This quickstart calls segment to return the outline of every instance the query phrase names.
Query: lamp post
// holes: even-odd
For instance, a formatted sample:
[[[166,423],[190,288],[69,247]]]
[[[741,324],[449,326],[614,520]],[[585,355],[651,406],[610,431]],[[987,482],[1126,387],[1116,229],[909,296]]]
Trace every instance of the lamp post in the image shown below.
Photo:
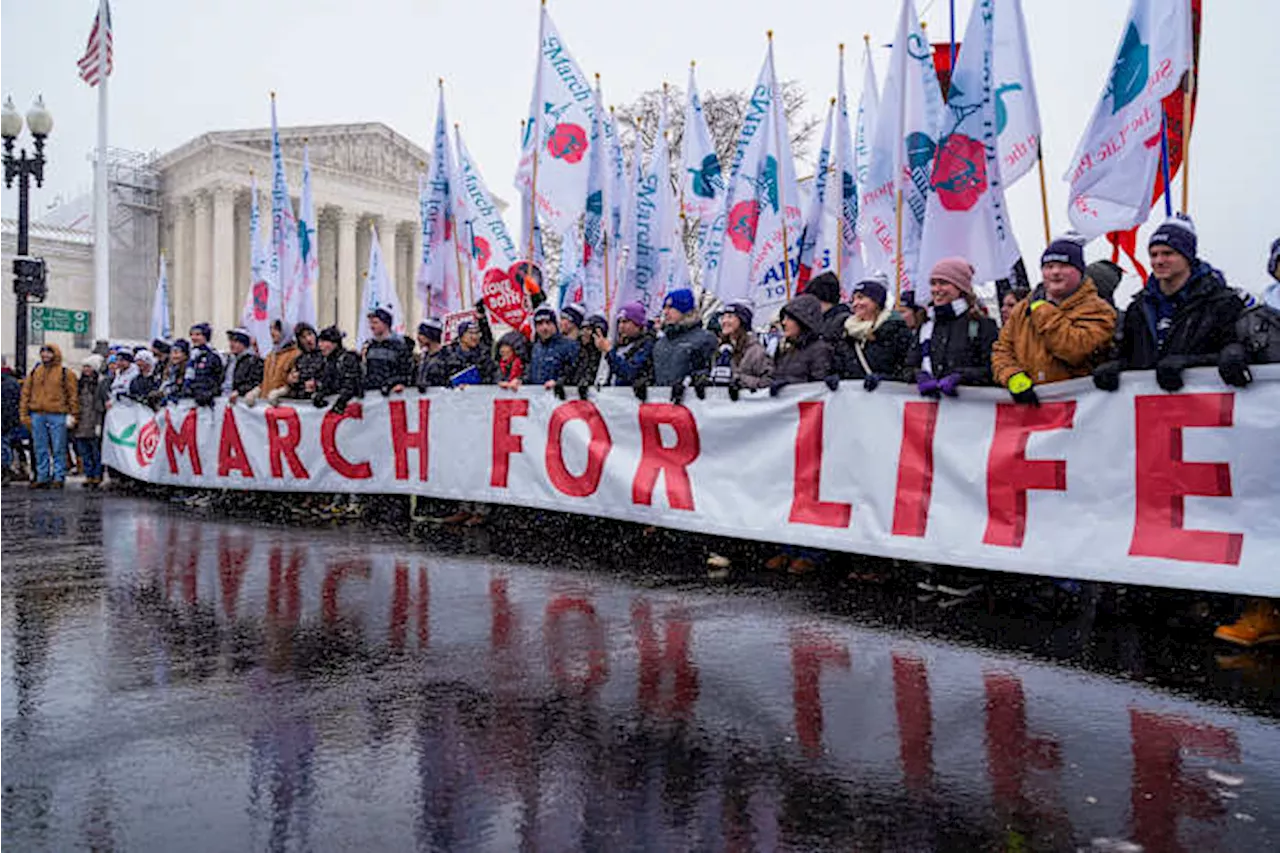
[[[53,128],[53,118],[44,105],[42,97],[38,97],[26,116],[26,123],[34,139],[34,157],[29,157],[25,148],[14,154],[15,141],[23,129],[23,118],[14,107],[10,96],[0,111],[0,134],[3,138],[3,157],[6,188],[11,188],[16,177],[19,184],[19,198],[17,248],[14,262],[15,324],[15,367],[19,375],[25,375],[27,358],[28,320],[27,305],[30,298],[43,299],[45,292],[45,271],[43,259],[29,259],[29,206],[30,182],[33,177],[38,187],[43,185],[45,159],[44,152],[45,141]]]

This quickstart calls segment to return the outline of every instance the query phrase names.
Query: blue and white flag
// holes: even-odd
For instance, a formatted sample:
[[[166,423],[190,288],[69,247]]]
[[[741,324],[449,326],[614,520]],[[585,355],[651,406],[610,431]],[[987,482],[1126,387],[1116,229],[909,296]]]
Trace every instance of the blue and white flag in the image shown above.
[[[384,261],[376,227],[370,224],[370,249],[368,267],[363,289],[357,337],[357,350],[362,350],[364,346],[372,337],[366,317],[372,311],[379,308],[387,310],[392,316],[392,328],[398,331],[405,327],[405,317],[394,282]]]
[[[621,304],[631,301],[641,301],[641,292],[637,282],[639,230],[639,202],[644,173],[643,154],[643,136],[640,123],[636,122],[631,161],[627,172],[622,219],[620,266],[618,292],[615,304]]]
[[[171,322],[170,292],[167,271],[167,261],[165,256],[162,252],[160,256],[159,273],[154,293],[150,327],[150,336],[152,340],[159,339],[168,340],[172,333]]]
[[[859,231],[860,201],[869,169],[870,152],[879,102],[879,92],[869,42],[865,49],[864,81],[855,121],[851,122],[844,70],[844,54],[842,49],[840,56],[837,107],[837,122],[835,150],[840,178],[840,192],[836,194],[839,241],[839,278],[846,293],[868,274],[864,260],[862,240]]]
[[[572,56],[543,4],[540,17],[538,65],[515,184],[522,195],[533,191],[534,161],[537,157],[536,207],[540,216],[559,234],[577,221],[583,212],[587,193],[592,120],[595,110],[593,92],[589,82]]]
[[[974,281],[982,284],[1008,277],[1020,254],[1006,207],[997,140],[997,112],[994,91],[994,34],[998,15],[1007,13],[1008,6],[998,10],[999,0],[975,0],[951,80],[947,106],[950,113],[948,125],[937,141],[919,259],[920,269],[926,270],[942,258],[956,256],[966,258],[974,268]]]
[[[895,275],[900,253],[902,276],[896,286],[905,292],[927,284],[919,269],[920,241],[931,182],[937,140],[943,127],[944,106],[929,43],[922,32],[913,0],[904,0],[892,49],[889,69],[877,119],[867,181],[861,200],[861,234],[869,266]],[[902,191],[901,245],[897,240],[897,192]]]
[[[317,322],[317,311],[316,300],[319,278],[319,256],[317,239],[318,231],[313,197],[311,165],[309,159],[309,147],[304,143],[302,184],[300,200],[300,215],[298,221],[298,243],[302,266],[302,282],[296,320],[315,326]]]
[[[1068,213],[1074,229],[1087,238],[1131,228],[1146,221],[1152,202],[1152,188],[1160,160],[1163,108],[1161,100],[1175,90],[1191,63],[1192,44],[1190,0],[1133,0],[1108,81],[1064,178],[1070,183]]]
[[[273,96],[271,109],[273,178],[271,195],[272,211],[271,252],[271,283],[278,296],[278,304],[282,306],[283,321],[289,328],[303,319],[302,297],[304,285],[303,263],[298,243],[298,226],[286,180],[277,122],[275,100]]]
[[[250,256],[250,285],[243,308],[241,324],[258,343],[259,353],[264,354],[271,348],[270,328],[273,321],[283,318],[278,290],[271,284],[272,270],[271,254],[263,228],[257,180],[254,175],[251,179],[251,199],[249,228]],[[285,334],[285,339],[291,339],[291,334]],[[285,330],[291,332],[291,326]]]
[[[425,316],[439,318],[463,310],[467,307],[462,294],[462,283],[459,279],[456,240],[456,221],[453,208],[451,183],[455,174],[449,137],[443,88],[440,84],[432,157],[428,174],[421,182],[419,199],[422,252],[415,285]]]
[[[998,0],[994,5],[993,92],[995,108],[997,143],[1005,188],[1011,186],[1034,167],[1040,153],[1041,127],[1036,90],[1032,73],[1025,23],[1020,0]]]
[[[802,287],[811,277],[835,265],[835,258],[831,256],[831,248],[824,243],[825,222],[828,212],[828,197],[835,194],[828,188],[832,170],[832,137],[836,104],[834,99],[829,105],[822,138],[817,157],[804,219],[803,234],[800,247],[797,282]]]
[[[471,245],[470,260],[474,281],[483,282],[489,271],[500,270],[505,274],[520,258],[520,252],[511,233],[504,222],[501,212],[464,143],[459,129],[455,128],[455,138],[458,161],[455,181],[452,187],[455,211],[462,229]]]
[[[688,220],[696,222],[714,217],[723,205],[725,186],[720,163],[704,112],[695,77],[695,64],[691,62],[690,67],[681,152],[680,194],[683,212]]]
[[[740,298],[753,303],[758,324],[768,324],[774,314],[797,290],[798,250],[803,231],[803,220],[785,113],[774,67],[771,39],[760,77],[748,101],[747,112],[731,166],[726,199],[726,217],[714,292],[725,302]]]
[[[610,120],[611,118],[603,108],[603,97],[597,77],[592,135],[594,143],[590,153],[590,170],[582,232],[582,261],[580,293],[570,301],[580,301],[590,313],[603,312],[606,304],[606,280],[609,274],[608,255],[615,243],[612,235],[615,183]]]

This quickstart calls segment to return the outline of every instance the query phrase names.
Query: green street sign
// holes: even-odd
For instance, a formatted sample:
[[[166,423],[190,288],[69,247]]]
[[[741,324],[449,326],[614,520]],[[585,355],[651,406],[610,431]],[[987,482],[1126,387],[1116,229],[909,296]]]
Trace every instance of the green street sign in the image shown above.
[[[92,320],[92,312],[66,309],[37,305],[30,307],[30,329],[32,333],[49,332],[67,332],[80,335],[86,335],[90,332]]]

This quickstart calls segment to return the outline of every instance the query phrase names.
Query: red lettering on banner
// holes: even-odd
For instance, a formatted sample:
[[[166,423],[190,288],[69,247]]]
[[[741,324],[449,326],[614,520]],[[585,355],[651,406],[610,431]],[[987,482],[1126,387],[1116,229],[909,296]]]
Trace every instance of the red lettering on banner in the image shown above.
[[[1183,773],[1183,756],[1193,753],[1206,757],[1238,763],[1240,759],[1239,746],[1234,732],[1219,727],[1137,709],[1130,709],[1133,764],[1131,795],[1134,840],[1147,850],[1177,851],[1184,849],[1178,840],[1178,819],[1184,815],[1199,820],[1213,820],[1225,814],[1224,807],[1206,783]]]
[[[287,625],[296,625],[300,616],[300,572],[305,556],[304,550],[296,547],[291,549],[289,559],[286,566],[282,546],[276,546],[271,549],[268,562],[269,568],[267,591],[267,617],[272,622],[282,622]]]
[[[1057,770],[1061,767],[1060,745],[1055,738],[1030,735],[1026,718],[1026,703],[1021,680],[1006,672],[983,673],[986,698],[986,743],[989,773],[992,781],[994,798],[999,805],[1012,809],[1018,809],[1024,801],[1024,787],[1028,769]]]
[[[248,568],[246,561],[252,550],[252,540],[248,540],[249,544],[236,548],[231,545],[230,539],[225,533],[219,536],[218,551],[219,578],[221,587],[223,611],[228,621],[234,622],[237,616],[237,604],[244,575]]]
[[[418,428],[415,432],[408,429],[406,406],[404,400],[394,400],[390,402],[389,407],[392,436],[392,442],[396,456],[395,463],[395,475],[397,480],[407,480],[409,476],[408,451],[413,448],[418,454],[419,480],[425,483],[428,479],[429,463],[429,420],[430,399],[418,399]]]
[[[179,430],[175,430],[171,417],[170,410],[166,409],[165,413],[166,427],[164,431],[165,448],[171,474],[179,474],[176,453],[186,453],[189,457],[193,476],[202,476],[202,468],[197,440],[197,409],[188,410]]]
[[[594,606],[587,598],[579,596],[558,595],[547,603],[544,628],[547,649],[554,678],[561,687],[578,695],[585,695],[606,682],[609,674],[604,631]],[[566,648],[564,621],[572,614],[578,614],[584,621],[584,631],[581,637],[586,646],[586,666],[584,671],[571,671],[570,649]]]
[[[1136,396],[1134,401],[1136,428],[1136,513],[1129,555],[1238,566],[1243,546],[1243,534],[1184,529],[1185,496],[1230,497],[1232,493],[1230,467],[1227,463],[1183,462],[1183,429],[1191,427],[1232,427],[1234,393]]]
[[[891,656],[895,691],[895,706],[900,742],[900,758],[907,787],[922,792],[932,784],[932,712],[927,667],[923,660],[913,655],[895,653]]]
[[[265,413],[271,476],[277,479],[283,478],[283,465],[286,460],[293,478],[300,479],[309,479],[309,475],[297,453],[297,447],[301,440],[301,422],[297,412],[292,406],[275,406],[267,409]],[[285,426],[285,433],[281,435],[278,428],[282,422]]]
[[[651,605],[645,598],[636,598],[631,607],[632,628],[635,634],[639,658],[638,699],[641,709],[648,713],[656,712],[669,718],[686,719],[691,714],[699,692],[698,668],[691,658],[691,625],[685,613],[679,609],[664,615],[665,641],[660,641],[653,622]],[[669,696],[663,696],[663,683],[668,674],[670,678]]]
[[[342,477],[355,480],[372,478],[373,474],[369,461],[354,463],[348,460],[338,449],[336,441],[336,430],[347,419],[361,421],[364,413],[360,402],[349,402],[343,413],[339,414],[330,409],[323,417],[320,434],[322,451],[328,466]]]
[[[398,561],[395,568],[394,590],[391,608],[389,634],[389,647],[397,651],[404,649],[410,602],[415,597],[411,594],[409,566]],[[417,594],[414,606],[417,628],[418,649],[423,651],[428,647],[429,635],[428,609],[429,605],[429,586],[426,568],[417,567]]]
[[[987,471],[988,522],[983,539],[984,544],[1018,548],[1024,543],[1027,518],[1027,492],[1032,489],[1066,491],[1066,462],[1062,460],[1028,460],[1025,454],[1029,436],[1034,432],[1073,428],[1076,401],[1048,403],[1035,407],[1011,403],[997,404],[994,434],[989,454]]]
[[[673,509],[694,510],[694,501],[687,467],[700,455],[700,440],[696,422],[691,412],[685,407],[672,404],[643,403],[639,406],[638,416],[642,447],[642,455],[633,481],[632,500],[635,505],[652,505],[653,493],[659,474],[663,475],[666,488],[668,505]],[[675,444],[669,447],[664,445],[660,429],[661,425],[669,425],[675,430],[676,438]]]
[[[824,665],[831,666],[847,671],[851,669],[851,656],[846,643],[809,629],[792,629],[790,636],[791,658],[794,679],[793,698],[796,734],[804,754],[812,759],[820,756],[824,727],[824,720],[821,696],[821,675]]]
[[[930,505],[934,463],[933,446],[939,406],[938,402],[906,402],[903,412],[903,432],[899,457],[892,532],[896,536],[921,537],[925,536]]]
[[[554,487],[562,493],[572,497],[585,497],[594,493],[599,487],[605,462],[612,446],[611,436],[604,420],[596,406],[588,401],[580,400],[562,404],[553,411],[548,426],[548,438],[545,451],[548,476]],[[588,425],[590,432],[586,467],[581,475],[574,475],[568,471],[563,459],[562,436],[565,425],[574,420],[582,420]]]
[[[322,617],[325,624],[331,626],[337,623],[339,616],[339,592],[342,581],[351,574],[369,580],[372,567],[367,559],[360,560],[351,560],[331,565],[326,573],[322,586],[321,596],[322,600]]]
[[[490,484],[494,487],[507,488],[509,471],[509,458],[511,454],[523,452],[522,436],[511,434],[511,424],[514,417],[527,417],[529,406],[528,399],[494,400],[494,421],[492,441],[492,463]]]
[[[224,411],[220,437],[218,467],[218,477],[227,477],[232,470],[238,471],[245,478],[253,478],[254,474],[239,432],[234,407],[228,405]]]
[[[851,503],[823,501],[820,495],[820,480],[823,456],[824,402],[800,402],[799,406],[799,419],[795,447],[795,477],[793,487],[793,499],[789,519],[791,523],[843,528],[849,525],[852,510]]]

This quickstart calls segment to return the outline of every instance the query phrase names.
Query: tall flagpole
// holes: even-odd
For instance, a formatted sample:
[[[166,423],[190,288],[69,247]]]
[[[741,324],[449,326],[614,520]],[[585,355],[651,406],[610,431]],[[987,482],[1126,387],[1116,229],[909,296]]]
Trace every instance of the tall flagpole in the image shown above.
[[[534,246],[536,229],[537,185],[539,158],[541,143],[542,86],[541,63],[542,45],[545,34],[546,0],[541,0],[538,37],[537,65],[535,71],[535,84],[534,115],[529,118],[533,123],[530,135],[533,160],[531,176],[528,243],[527,248],[527,260],[530,266],[527,272],[531,272],[534,259]]]
[[[837,220],[838,238],[836,242],[836,273],[838,278],[843,275],[843,255],[845,220],[845,210],[843,192],[843,180],[844,170],[853,166],[842,162],[843,147],[839,138],[835,143],[837,207]],[[838,99],[840,101],[837,105],[836,126],[838,131],[842,116],[847,116],[847,93],[845,88],[844,67],[844,42],[838,44],[839,60]]]
[[[1183,105],[1182,140],[1182,188],[1181,209],[1184,214],[1189,213],[1190,163],[1190,141],[1193,117],[1193,101],[1195,94],[1196,75],[1197,71],[1195,45],[1193,28],[1193,34],[1191,42],[1192,54],[1187,74],[1187,82],[1184,90]]]
[[[1044,164],[1042,150],[1042,142],[1037,140],[1037,162],[1042,210],[1043,223],[1046,247],[1052,241],[1049,209],[1047,199],[1047,194]]]
[[[781,159],[783,153],[781,135],[781,117],[779,113],[782,94],[777,82],[773,53],[772,30],[768,30],[767,33],[771,78],[773,121],[776,148]],[[787,233],[787,210],[784,190],[786,182],[780,172],[778,178],[779,203],[781,214],[782,237],[784,256],[784,275],[787,301],[790,302],[792,295],[792,285],[789,254],[789,239]]]
[[[899,303],[901,297],[904,260],[902,232],[903,228],[903,175],[903,161],[906,118],[906,92],[907,54],[906,49],[899,51],[900,61],[898,76],[900,83],[900,98],[898,120],[898,130],[895,140],[894,168],[896,233],[895,238],[895,304]]]
[[[94,217],[94,337],[99,340],[110,340],[110,264],[107,183],[108,109],[108,14],[105,0],[100,0],[99,12],[98,83],[98,111],[97,156],[95,160]]]

